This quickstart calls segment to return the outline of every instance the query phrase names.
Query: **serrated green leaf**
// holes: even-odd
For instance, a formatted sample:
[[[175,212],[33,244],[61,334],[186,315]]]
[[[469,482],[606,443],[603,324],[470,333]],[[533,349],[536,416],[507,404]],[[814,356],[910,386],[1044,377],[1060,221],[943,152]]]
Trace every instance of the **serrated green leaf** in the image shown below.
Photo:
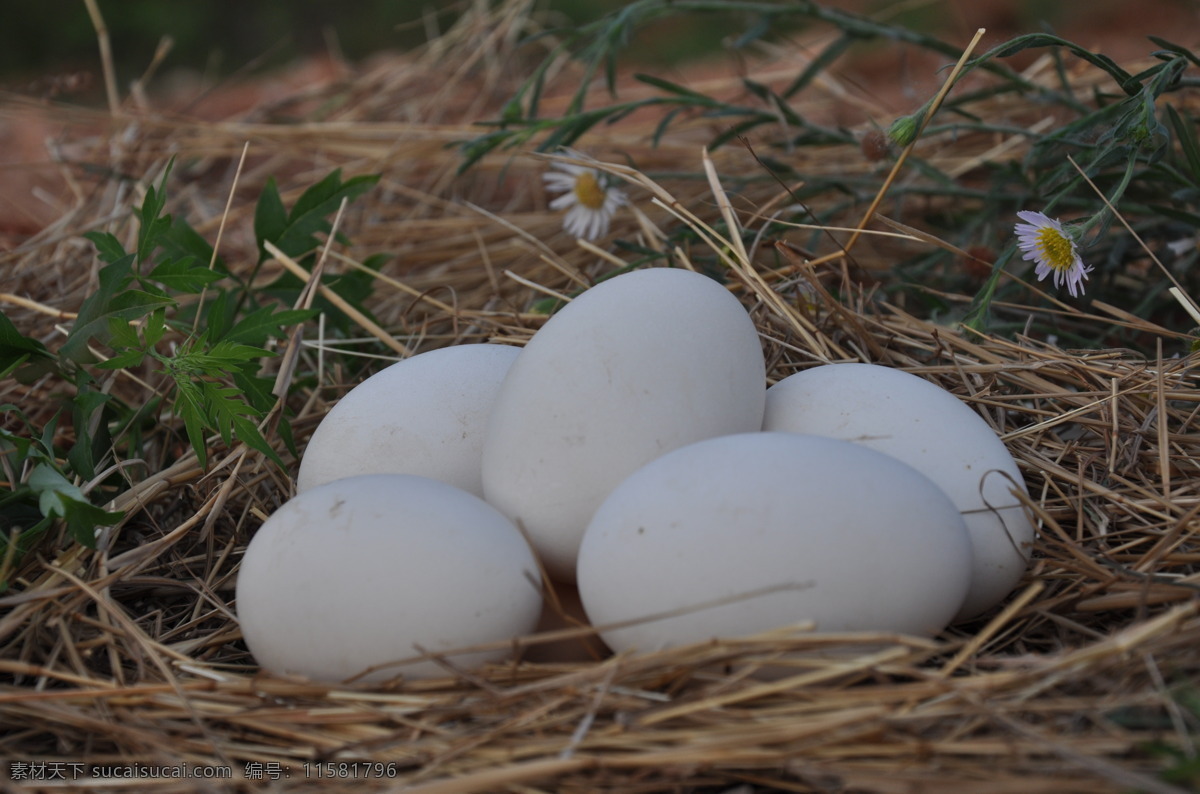
[[[222,279],[224,275],[209,268],[206,263],[201,265],[193,255],[177,260],[166,260],[155,267],[146,278],[160,283],[169,289],[189,294],[198,294],[206,287]]]
[[[340,167],[326,175],[323,179],[306,189],[296,202],[288,216],[289,225],[293,224],[302,217],[311,213],[338,197],[338,192],[342,185]]]
[[[158,308],[174,305],[174,301],[169,298],[134,289],[129,289],[111,298],[107,306],[96,309],[96,314],[81,325],[80,320],[85,315],[81,311],[62,350],[64,355],[73,356],[85,348],[88,341],[95,337],[100,337],[102,341],[107,341],[110,320],[133,321],[141,318]]]
[[[244,363],[275,354],[265,349],[225,339],[216,343],[206,350],[189,352],[185,355],[188,364],[214,377],[221,377],[226,375],[233,369]]]
[[[289,214],[287,227],[275,243],[285,254],[295,257],[314,249],[320,243],[314,235],[318,232],[328,232],[331,228],[329,217],[336,213],[343,199],[351,201],[364,193],[377,183],[380,177],[376,175],[357,176],[342,184],[339,168],[320,182],[306,190]]]
[[[206,467],[207,453],[205,431],[208,421],[203,403],[203,396],[199,385],[185,375],[169,370],[175,381],[176,387],[175,412],[184,422],[186,434],[202,468]]]
[[[207,268],[212,264],[211,270],[226,276],[231,275],[223,259],[219,256],[214,259],[214,252],[210,243],[194,229],[183,218],[173,217],[170,227],[160,238],[159,243],[166,256],[172,259],[181,259],[187,257],[193,257],[198,265]]]
[[[142,346],[142,341],[138,334],[137,329],[126,320],[116,317],[109,317],[107,321],[108,339],[109,345],[115,349],[123,347],[128,348],[138,348]]]
[[[269,177],[257,202],[254,221],[254,230],[260,253],[260,259],[266,258],[266,253],[263,245],[264,241],[278,241],[282,236],[288,225],[288,214],[278,190],[274,177]]]
[[[108,317],[106,313],[115,296],[127,287],[133,280],[131,269],[134,255],[127,255],[101,268],[98,274],[98,289],[84,300],[71,327],[66,341],[60,351],[61,355],[73,359],[82,358],[86,353],[86,346],[93,336],[106,328]]]
[[[94,364],[98,369],[113,370],[129,369],[140,366],[144,360],[146,353],[142,350],[136,349],[122,352]]]
[[[258,376],[244,368],[232,372],[233,380],[248,403],[262,413],[273,407],[277,399],[272,390],[274,385],[274,378]]]
[[[233,325],[236,312],[235,302],[227,292],[219,292],[207,305],[204,317],[204,327],[209,339],[219,339],[224,337]]]
[[[372,314],[362,302],[373,293],[373,277],[368,273],[364,273],[356,270],[339,276],[327,276],[322,279],[322,283],[333,291],[366,317],[374,319]],[[290,273],[284,273],[261,292],[285,304],[294,304],[304,284]],[[348,333],[355,325],[344,312],[319,293],[313,301],[314,314],[325,314],[329,327],[343,333]]]
[[[306,321],[318,313],[315,309],[300,309],[278,310],[271,306],[263,306],[245,316],[223,335],[220,339],[262,346],[271,338],[278,338],[284,335],[282,329]]]
[[[143,336],[147,347],[152,348],[160,341],[165,332],[165,311],[160,309],[150,313],[146,318],[143,328]]]
[[[210,426],[218,432],[227,447],[232,443],[234,420],[243,414],[243,410],[252,410],[243,402],[237,399],[239,391],[236,387],[220,385],[212,381],[202,381],[201,385]]]
[[[97,255],[101,260],[111,264],[129,256],[120,241],[112,233],[97,231],[88,231],[83,236],[92,242],[96,249]]]
[[[286,465],[262,435],[255,424],[242,416],[235,416],[231,418],[234,427],[234,434],[239,441],[267,456],[273,462],[282,468]]]
[[[147,188],[145,198],[142,205],[136,212],[139,222],[137,254],[137,261],[143,264],[151,259],[153,252],[158,246],[161,238],[170,228],[172,222],[171,217],[162,215],[166,202],[166,184],[173,166],[173,157],[168,163],[161,178],[157,189],[152,185]]]

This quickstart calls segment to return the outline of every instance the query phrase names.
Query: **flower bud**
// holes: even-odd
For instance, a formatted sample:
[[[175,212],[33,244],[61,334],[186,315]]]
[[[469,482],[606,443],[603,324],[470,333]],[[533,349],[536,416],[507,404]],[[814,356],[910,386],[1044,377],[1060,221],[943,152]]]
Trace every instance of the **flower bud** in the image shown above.
[[[888,135],[898,146],[906,146],[913,142],[916,136],[918,127],[918,118],[914,115],[899,117],[893,122],[888,131]]]

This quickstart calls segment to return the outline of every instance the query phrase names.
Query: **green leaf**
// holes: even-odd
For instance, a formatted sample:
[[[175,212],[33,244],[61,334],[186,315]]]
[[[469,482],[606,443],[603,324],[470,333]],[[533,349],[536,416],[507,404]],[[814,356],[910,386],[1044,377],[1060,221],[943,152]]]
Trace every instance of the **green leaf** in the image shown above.
[[[824,48],[793,81],[782,93],[783,97],[790,98],[803,89],[820,74],[826,72],[839,57],[855,42],[861,40],[861,36],[851,33],[846,33],[836,39]]]
[[[126,348],[140,348],[143,344],[136,328],[125,319],[110,317],[107,324],[108,328],[108,342],[113,349]]]
[[[221,385],[212,381],[205,380],[198,382],[203,396],[206,418],[210,427],[218,432],[226,446],[232,444],[232,419],[240,415],[243,410],[248,410],[249,406],[237,399],[240,393],[236,387]]]
[[[108,512],[85,501],[81,502],[72,502],[68,500],[68,511],[66,517],[66,522],[69,532],[76,541],[89,548],[96,548],[96,528],[102,526],[110,526],[119,522],[124,516],[124,512]]]
[[[300,454],[296,445],[294,436],[291,429],[290,420],[293,414],[284,402],[281,406],[281,418],[276,427],[276,433],[283,442],[287,450],[293,457],[298,458]]]
[[[183,419],[189,440],[202,465],[206,465],[206,430],[217,432],[228,447],[235,438],[266,455],[282,467],[283,462],[264,439],[252,420],[261,418],[267,410],[251,403],[272,405],[275,398],[261,399],[260,388],[268,379],[256,379],[245,370],[244,365],[268,353],[262,349],[222,339],[209,350],[182,350],[172,359],[162,359],[176,386],[175,412]],[[231,375],[238,385],[230,386],[217,379]]]
[[[96,368],[108,370],[118,370],[139,367],[144,360],[146,353],[140,349],[133,349],[119,353],[95,364]]]
[[[282,236],[288,225],[288,214],[278,190],[274,177],[269,177],[257,202],[254,223],[254,232],[260,251],[260,259],[265,259],[267,255],[263,246],[264,241],[278,241]]]
[[[27,483],[38,496],[40,510],[46,517],[66,517],[68,509],[67,500],[87,501],[81,490],[50,465],[43,463],[35,467],[29,475]]]
[[[718,103],[710,97],[672,82],[652,75],[641,73],[635,73],[634,78],[639,81],[673,94],[693,100],[698,104],[716,106]]]
[[[219,292],[208,304],[206,309],[204,327],[209,339],[219,339],[225,336],[233,326],[237,309],[235,303],[227,292]]]
[[[1167,51],[1182,56],[1198,66],[1200,66],[1200,57],[1193,53],[1187,48],[1169,41],[1169,40],[1153,35],[1148,35],[1147,38],[1153,43]]]
[[[50,357],[50,353],[40,341],[22,335],[16,327],[2,311],[0,311],[0,368],[6,369],[18,358],[23,361],[31,356]]]
[[[128,289],[111,298],[105,306],[95,308],[85,319],[85,313],[81,311],[62,350],[63,354],[72,357],[86,351],[86,343],[94,337],[101,337],[102,341],[107,341],[111,320],[130,321],[139,319],[159,308],[174,305],[174,301],[169,298],[134,289]]]
[[[92,479],[96,473],[96,461],[105,454],[104,447],[108,438],[107,429],[99,419],[104,407],[113,399],[110,395],[94,390],[85,390],[76,395],[72,408],[72,419],[76,434],[76,440],[67,455],[67,459],[74,471],[86,479]],[[94,435],[92,427],[96,428]]]
[[[990,305],[1001,276],[1008,261],[1016,251],[1015,245],[1011,246],[995,260],[991,274],[984,286],[979,290],[969,306],[966,314],[962,323],[964,327],[977,331],[982,332],[986,329],[990,312]]]
[[[486,155],[499,148],[512,145],[529,137],[529,132],[525,130],[514,130],[503,129],[483,134],[471,140],[463,141],[458,144],[463,159],[455,173],[463,174]]]
[[[179,353],[176,358],[176,363],[179,367],[192,371],[200,371],[212,377],[222,377],[241,364],[274,354],[264,349],[225,339],[218,342],[207,350],[193,350]]]
[[[1066,48],[1078,57],[1096,66],[1110,75],[1126,93],[1132,95],[1140,91],[1141,85],[1131,74],[1119,66],[1112,58],[1098,53],[1094,53],[1072,42],[1047,33],[1033,33],[1020,36],[996,47],[970,62],[972,67],[992,59],[1009,57],[1025,49],[1033,47],[1062,46]]]
[[[161,178],[157,189],[152,185],[147,188],[146,195],[142,205],[136,212],[139,221],[137,259],[139,263],[148,262],[159,243],[161,238],[171,227],[171,217],[162,215],[166,202],[165,186],[173,166],[173,158],[168,163]]]
[[[145,341],[145,345],[149,348],[153,348],[161,339],[165,332],[165,310],[160,309],[153,312],[147,316],[143,329],[143,334]]]
[[[101,260],[110,264],[120,261],[128,255],[120,241],[110,233],[98,231],[91,231],[82,235],[94,244],[98,256]]]
[[[288,226],[275,243],[285,254],[295,257],[314,249],[320,243],[314,235],[318,232],[327,232],[332,228],[327,218],[337,211],[343,199],[351,201],[366,192],[379,181],[379,175],[367,175],[355,177],[342,183],[339,168],[303,193],[288,216]]]
[[[21,354],[14,356],[8,357],[0,361],[0,380],[3,380],[11,376],[23,365],[30,359],[29,354]]]
[[[212,246],[182,218],[173,218],[170,228],[160,238],[159,242],[167,257],[174,259],[193,257],[198,264],[206,268],[212,263],[212,270],[225,275],[231,275],[223,259],[219,256],[214,259],[214,251]]]
[[[1193,183],[1200,184],[1200,145],[1198,141],[1194,122],[1184,120],[1173,105],[1166,104],[1167,115],[1184,156],[1185,161]]]
[[[205,428],[209,423],[203,403],[203,396],[199,385],[187,377],[181,377],[173,370],[168,370],[175,380],[176,388],[175,413],[184,421],[186,434],[202,469],[206,467],[207,451]]]
[[[169,289],[190,294],[200,293],[207,286],[222,279],[224,275],[210,268],[205,264],[198,264],[195,257],[189,256],[182,259],[165,261],[156,266],[146,278],[158,282]]]
[[[106,328],[108,318],[105,314],[114,298],[132,282],[131,268],[133,263],[133,255],[126,255],[102,268],[98,274],[98,289],[84,300],[74,321],[66,341],[60,350],[62,356],[73,359],[81,359],[87,355],[86,346],[92,337]]]
[[[281,468],[287,466],[261,434],[256,425],[243,417],[235,416],[232,420],[234,424],[234,432],[239,441],[261,453]]]
[[[220,338],[224,340],[261,346],[271,338],[278,338],[285,335],[282,329],[306,321],[318,313],[315,309],[300,309],[276,310],[271,306],[263,306],[248,314],[239,321]]]
[[[122,519],[124,514],[120,512],[107,512],[91,504],[81,490],[50,465],[40,463],[30,474],[27,483],[38,498],[39,509],[46,518],[61,518],[65,520],[72,535],[77,541],[91,548],[95,547],[95,531],[97,527],[115,524]]]
[[[260,377],[244,368],[233,371],[232,376],[235,383],[248,403],[263,413],[273,407],[277,400],[272,391],[274,384],[274,377]]]

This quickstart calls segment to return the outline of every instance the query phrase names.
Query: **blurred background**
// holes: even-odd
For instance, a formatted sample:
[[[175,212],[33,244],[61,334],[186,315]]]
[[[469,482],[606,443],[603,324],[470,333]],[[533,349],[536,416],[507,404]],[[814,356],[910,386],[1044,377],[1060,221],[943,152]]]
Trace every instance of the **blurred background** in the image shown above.
[[[374,53],[410,49],[443,31],[470,2],[450,3],[425,0],[360,0],[354,3],[331,0],[210,0],[206,3],[153,0],[95,0],[109,29],[120,84],[126,85],[144,72],[166,36],[172,41],[170,52],[157,69],[161,76],[181,69],[214,81],[272,70],[300,59],[329,55],[353,64]],[[865,14],[882,14],[908,26],[945,35],[951,41],[966,43],[975,29],[983,25],[996,36],[1045,29],[1082,37],[1079,43],[1092,47],[1102,35],[1126,39],[1138,55],[1146,52],[1145,32],[1188,37],[1171,22],[1182,15],[1195,21],[1199,0],[1153,0],[1147,3],[1109,0],[906,0],[832,0],[825,5]],[[99,63],[95,31],[84,0],[23,0],[6,3],[0,28],[0,90],[20,91],[42,79],[96,71]],[[722,52],[724,39],[744,29],[749,15],[715,13],[678,15],[642,30],[627,52],[633,62],[666,64]],[[585,23],[627,3],[616,0],[542,0],[537,6],[548,24]]]

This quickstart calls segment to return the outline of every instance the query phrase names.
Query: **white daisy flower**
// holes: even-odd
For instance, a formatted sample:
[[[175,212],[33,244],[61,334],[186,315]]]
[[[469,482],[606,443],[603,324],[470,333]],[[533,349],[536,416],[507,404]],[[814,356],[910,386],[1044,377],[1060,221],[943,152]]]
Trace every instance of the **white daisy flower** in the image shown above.
[[[611,183],[609,177],[592,168],[565,162],[554,162],[551,167],[559,170],[546,173],[543,177],[547,191],[562,194],[550,202],[549,207],[554,210],[567,210],[563,225],[565,230],[576,237],[591,241],[607,235],[612,216],[626,201],[625,194]]]
[[[1022,259],[1037,262],[1036,274],[1039,281],[1052,274],[1055,287],[1061,287],[1065,281],[1071,297],[1075,297],[1084,291],[1083,282],[1094,268],[1083,264],[1074,240],[1058,220],[1050,218],[1041,212],[1021,211],[1016,214],[1024,223],[1017,223],[1015,227],[1020,249],[1024,252]]]

